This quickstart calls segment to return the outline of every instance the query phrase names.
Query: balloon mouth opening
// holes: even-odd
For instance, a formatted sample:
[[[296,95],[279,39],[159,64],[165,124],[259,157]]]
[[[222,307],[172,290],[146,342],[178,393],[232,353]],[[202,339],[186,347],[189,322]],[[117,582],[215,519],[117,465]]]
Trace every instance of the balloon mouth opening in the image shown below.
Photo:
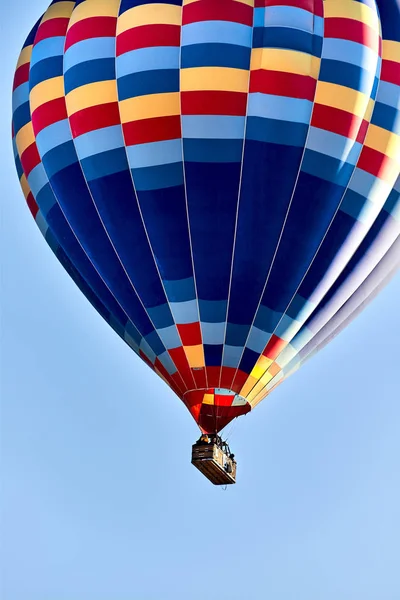
[[[198,425],[202,433],[215,433],[219,432],[235,418],[244,414],[250,411],[251,407],[247,400],[232,390],[224,388],[206,388],[208,389],[194,390],[185,393],[183,400],[189,411]]]

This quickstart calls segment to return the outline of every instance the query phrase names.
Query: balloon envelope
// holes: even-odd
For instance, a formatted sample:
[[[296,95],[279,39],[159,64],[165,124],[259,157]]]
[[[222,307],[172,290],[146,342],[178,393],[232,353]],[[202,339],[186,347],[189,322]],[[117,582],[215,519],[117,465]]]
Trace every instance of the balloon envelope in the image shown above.
[[[54,1],[30,33],[18,61],[13,90],[13,134],[17,169],[28,206],[52,250],[90,302],[123,339],[181,398],[203,431],[220,431],[232,418],[246,413],[352,320],[394,273],[399,263],[400,129],[400,12],[398,0],[172,0],[158,3],[135,0]]]

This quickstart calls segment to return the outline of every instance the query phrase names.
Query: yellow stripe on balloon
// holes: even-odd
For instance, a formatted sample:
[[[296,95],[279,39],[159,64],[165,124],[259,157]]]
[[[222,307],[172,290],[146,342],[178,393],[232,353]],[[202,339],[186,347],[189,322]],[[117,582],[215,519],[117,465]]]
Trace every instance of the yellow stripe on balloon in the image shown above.
[[[146,4],[131,8],[119,16],[117,27],[117,35],[136,27],[147,25],[180,25],[182,8],[180,6],[158,3],[156,4]]]
[[[59,76],[41,82],[32,89],[30,93],[30,103],[31,113],[40,106],[54,99],[64,96],[64,81],[63,76]]]
[[[124,123],[149,118],[167,116],[171,116],[180,114],[180,96],[179,92],[173,92],[169,93],[161,93],[135,97],[120,101],[119,105],[120,109],[121,122]]]
[[[370,122],[373,112],[375,105],[375,99],[371,98],[370,98],[368,102],[368,105],[365,113],[364,118],[366,121]]]
[[[249,72],[246,70],[222,67],[195,67],[182,69],[180,75],[181,76],[180,85],[181,91],[195,91],[199,90],[222,91],[243,92],[247,93],[248,85]]]
[[[256,365],[253,368],[250,374],[253,377],[258,380],[265,372],[269,367],[272,364],[273,360],[262,355],[261,355],[257,361]]]
[[[205,366],[204,351],[203,347],[200,343],[200,345],[190,346],[184,346],[184,351],[188,361],[190,368],[200,368]]]
[[[17,69],[23,65],[30,62],[32,51],[33,45],[29,45],[24,48],[21,52],[19,56],[16,68]]]
[[[299,74],[300,75],[309,75],[317,80],[320,67],[320,59],[309,54],[292,50],[269,48],[256,48],[252,50],[250,70],[256,70],[260,69]]]
[[[102,104],[112,103],[117,101],[117,90],[115,80],[109,80],[107,81],[103,81],[91,83],[80,87],[73,90],[66,95],[66,101],[68,114],[71,115],[83,109]]]
[[[244,385],[242,387],[239,393],[239,395],[245,398],[250,392],[257,383],[258,381],[259,380],[251,376],[249,376],[246,381]]]
[[[26,200],[28,196],[31,191],[30,187],[26,178],[25,173],[23,173],[20,179],[20,184],[25,198]]]
[[[19,130],[15,137],[17,149],[20,157],[25,150],[35,142],[35,137],[31,120]]]
[[[315,100],[316,103],[346,111],[354,115],[364,118],[367,111],[370,98],[367,95],[350,88],[343,86],[337,84],[319,81],[317,85]]]
[[[210,405],[214,405],[214,394],[204,394],[202,403],[205,404]]]
[[[267,372],[251,391],[246,398],[249,403],[251,404],[257,396],[273,378],[273,375],[268,372]]]
[[[382,45],[382,59],[391,61],[396,62],[400,62],[400,42],[393,41],[389,40],[383,40]]]
[[[386,155],[391,158],[396,160],[400,165],[400,136],[397,134],[372,124],[370,124],[367,136],[365,140],[365,145]]]
[[[348,18],[356,20],[369,26],[378,31],[380,26],[378,16],[375,10],[371,9],[368,5],[352,0],[324,0],[324,18]]]
[[[120,2],[119,0],[89,0],[76,6],[72,14],[69,24],[69,29],[76,23],[80,21],[94,16],[99,17],[105,17],[109,16],[116,17],[118,14]]]
[[[41,21],[41,24],[49,20],[59,18],[67,18],[69,19],[74,8],[75,2],[69,1],[63,1],[50,5],[43,17]]]
[[[388,157],[382,163],[381,167],[376,175],[379,179],[383,180],[386,183],[392,188],[396,181],[399,176],[399,170],[400,164],[398,156],[396,160]]]

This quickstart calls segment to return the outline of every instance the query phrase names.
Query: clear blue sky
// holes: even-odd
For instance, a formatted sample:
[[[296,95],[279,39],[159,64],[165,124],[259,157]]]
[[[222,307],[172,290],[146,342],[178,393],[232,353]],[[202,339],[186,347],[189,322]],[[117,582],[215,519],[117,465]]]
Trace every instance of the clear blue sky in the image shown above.
[[[12,76],[19,49],[29,29],[46,5],[46,1],[13,0],[2,5],[0,104],[2,233],[1,413],[2,475],[2,600],[328,600],[400,600],[400,445],[399,318],[400,276],[394,280],[371,306],[335,341],[282,386],[253,413],[237,421],[231,442],[239,462],[238,484],[225,491],[213,487],[190,464],[190,447],[198,432],[188,412],[163,383],[118,339],[80,294],[47,247],[28,212],[14,171],[10,134]]]

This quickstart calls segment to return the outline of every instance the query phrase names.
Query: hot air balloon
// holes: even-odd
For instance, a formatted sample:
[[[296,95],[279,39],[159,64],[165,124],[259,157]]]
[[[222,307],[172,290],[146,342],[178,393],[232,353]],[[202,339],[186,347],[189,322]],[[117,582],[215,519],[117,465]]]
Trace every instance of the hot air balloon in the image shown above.
[[[232,419],[247,413],[347,325],[393,275],[400,263],[400,3],[393,0],[54,0],[27,38],[18,61],[13,89],[13,140],[18,175],[30,211],[53,252],[93,306],[126,343],[156,372],[186,405],[203,434],[193,449],[193,462],[215,483],[234,483],[237,464],[218,434]]]

